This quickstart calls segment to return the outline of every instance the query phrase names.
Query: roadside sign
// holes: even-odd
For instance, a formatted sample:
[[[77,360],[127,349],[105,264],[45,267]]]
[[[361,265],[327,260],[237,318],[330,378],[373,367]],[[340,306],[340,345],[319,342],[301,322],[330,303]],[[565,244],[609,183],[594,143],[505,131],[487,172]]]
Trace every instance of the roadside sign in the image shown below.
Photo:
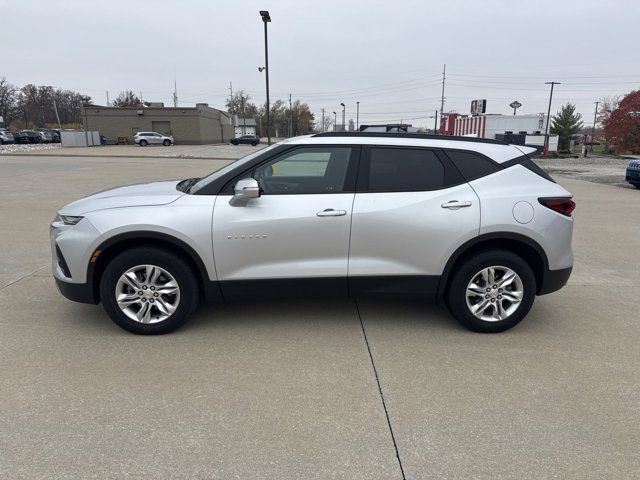
[[[522,106],[522,104],[518,101],[516,100],[509,104],[510,107],[513,108],[513,114],[516,115],[516,110]]]

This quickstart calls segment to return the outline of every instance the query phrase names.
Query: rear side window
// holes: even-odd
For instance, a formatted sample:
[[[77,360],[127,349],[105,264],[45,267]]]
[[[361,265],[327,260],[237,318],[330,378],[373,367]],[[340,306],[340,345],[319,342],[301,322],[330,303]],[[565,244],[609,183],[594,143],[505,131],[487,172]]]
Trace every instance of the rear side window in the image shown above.
[[[494,173],[502,169],[501,167],[487,158],[474,152],[450,150],[446,150],[446,153],[462,174],[467,181],[469,181]]]
[[[545,179],[550,181],[556,184],[555,180],[529,157],[526,155],[524,155],[508,161],[501,164],[505,167],[509,167],[517,164],[521,165]]]
[[[429,150],[419,149],[391,148],[371,148],[369,157],[368,192],[392,192],[437,190],[443,188],[445,172],[444,167],[434,152]]]

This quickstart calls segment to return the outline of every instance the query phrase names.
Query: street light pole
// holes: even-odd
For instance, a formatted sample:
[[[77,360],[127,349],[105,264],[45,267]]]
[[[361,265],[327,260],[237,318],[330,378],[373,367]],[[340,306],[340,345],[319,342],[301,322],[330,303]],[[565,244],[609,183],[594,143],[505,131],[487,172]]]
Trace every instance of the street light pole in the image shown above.
[[[549,142],[549,136],[548,132],[549,130],[550,114],[554,85],[558,84],[558,85],[562,84],[559,82],[552,81],[550,82],[545,82],[545,84],[549,84],[551,85],[549,102],[547,116],[547,120],[545,129],[544,150],[544,154],[548,154]]]
[[[346,130],[345,119],[345,108],[346,108],[344,103],[340,103],[340,104],[342,107],[342,131],[344,131]]]
[[[272,22],[268,11],[260,11],[261,18],[264,24],[264,33],[265,55],[266,100],[267,127],[268,145],[271,145],[271,125],[270,110],[269,87],[269,75],[268,48],[267,23]]]
[[[434,116],[434,135],[436,135],[438,134],[437,130],[438,118],[438,111],[436,108]]]
[[[593,151],[594,140],[595,136],[595,130],[597,115],[598,111],[599,101],[597,101],[593,103],[595,103],[594,122],[593,121],[591,140],[590,150]]]
[[[356,118],[356,130],[359,130],[359,106],[360,102],[358,100],[356,103],[357,107]]]
[[[334,114],[334,132],[336,131],[337,121],[337,114],[334,110],[332,113]]]

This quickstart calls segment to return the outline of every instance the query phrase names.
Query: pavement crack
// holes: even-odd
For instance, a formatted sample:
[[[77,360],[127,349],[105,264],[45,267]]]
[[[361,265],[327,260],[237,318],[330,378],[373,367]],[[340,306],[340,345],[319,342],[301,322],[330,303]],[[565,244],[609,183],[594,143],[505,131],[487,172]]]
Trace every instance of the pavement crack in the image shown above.
[[[392,426],[382,389],[380,380],[366,332],[360,310],[356,300],[354,297],[354,302],[359,319],[361,327],[368,353],[374,374],[387,423],[395,451],[396,456],[402,477],[403,480],[406,480],[406,478],[395,437]]]

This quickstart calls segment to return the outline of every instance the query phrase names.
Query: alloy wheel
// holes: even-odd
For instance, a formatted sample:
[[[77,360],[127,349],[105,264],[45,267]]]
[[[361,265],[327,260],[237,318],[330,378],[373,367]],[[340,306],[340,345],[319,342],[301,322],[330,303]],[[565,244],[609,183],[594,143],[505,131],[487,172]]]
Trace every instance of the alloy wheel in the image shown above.
[[[180,301],[180,289],[176,280],[166,269],[153,265],[138,265],[127,270],[120,276],[116,285],[115,294],[116,301],[121,311],[131,319],[140,323],[150,324],[162,322],[170,317],[176,310]]]
[[[466,303],[471,313],[476,317],[484,321],[493,322],[505,320],[517,310],[523,300],[524,290],[522,279],[514,270],[503,266],[489,266],[476,273],[468,284],[466,291]]]

